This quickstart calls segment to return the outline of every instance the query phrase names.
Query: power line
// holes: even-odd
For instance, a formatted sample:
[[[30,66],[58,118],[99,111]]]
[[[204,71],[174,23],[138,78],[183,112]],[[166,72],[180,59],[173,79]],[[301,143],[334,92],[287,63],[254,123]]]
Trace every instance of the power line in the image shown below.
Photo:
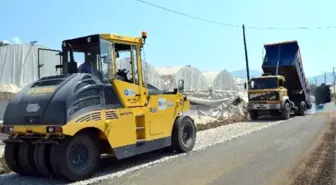
[[[137,1],[144,4],[160,9],[166,11],[177,14],[183,16],[198,20],[205,22],[206,22],[219,25],[224,26],[236,28],[241,28],[241,25],[225,23],[218,21],[207,19],[201,17],[195,16],[181,12],[167,8],[145,1],[141,0],[135,0]],[[301,26],[303,27],[294,27],[290,28],[278,27],[263,27],[251,26],[247,26],[245,27],[251,29],[270,30],[302,30],[321,29],[335,29],[336,27],[336,26],[323,26],[307,27]]]
[[[336,27],[336,26],[323,26],[307,27],[290,27],[292,28],[288,27],[289,28],[281,27],[262,27],[250,26],[246,26],[251,29],[269,30],[304,30],[321,29],[335,29]]]
[[[181,15],[187,17],[206,22],[214,24],[223,25],[221,26],[235,27],[240,27],[238,28],[242,27],[237,25],[224,23],[221,22],[207,19],[195,16],[180,12],[170,9],[160,6],[144,1],[140,0],[135,0],[137,1],[159,9],[167,11],[173,13]]]

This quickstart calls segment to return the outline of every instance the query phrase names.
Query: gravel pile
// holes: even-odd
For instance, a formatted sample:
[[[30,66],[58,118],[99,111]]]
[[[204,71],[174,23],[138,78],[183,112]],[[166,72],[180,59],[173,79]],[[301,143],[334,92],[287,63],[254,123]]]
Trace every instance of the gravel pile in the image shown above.
[[[3,155],[4,149],[4,144],[1,140],[0,142],[0,159]]]
[[[100,172],[98,172],[96,176],[90,179],[83,181],[77,182],[72,184],[76,185],[87,184],[93,184],[97,183],[101,181],[107,180],[124,175],[133,171],[146,168],[184,155],[189,155],[187,154],[182,154],[178,155],[166,154],[158,152],[151,152],[153,153],[146,154],[129,159],[121,161],[113,160],[112,158],[108,158],[102,159],[102,167]],[[258,122],[242,122],[223,126],[208,130],[198,132],[196,144],[194,150],[190,155],[200,150],[203,150],[211,146],[254,132],[259,131],[266,128],[280,123],[284,121],[262,121]],[[15,174],[6,174],[4,175],[0,175],[0,184],[31,185],[29,184],[36,185],[59,184],[65,184],[62,182],[50,179],[46,179],[27,177],[22,177]]]

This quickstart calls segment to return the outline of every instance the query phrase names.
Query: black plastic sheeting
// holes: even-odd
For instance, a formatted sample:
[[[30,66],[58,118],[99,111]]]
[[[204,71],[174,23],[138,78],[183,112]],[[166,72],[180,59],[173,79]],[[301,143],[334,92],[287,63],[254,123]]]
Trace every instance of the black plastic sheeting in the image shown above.
[[[329,87],[330,86],[324,85],[326,84],[322,84],[316,88],[315,97],[315,104],[317,105],[326,103],[331,102],[331,91]]]

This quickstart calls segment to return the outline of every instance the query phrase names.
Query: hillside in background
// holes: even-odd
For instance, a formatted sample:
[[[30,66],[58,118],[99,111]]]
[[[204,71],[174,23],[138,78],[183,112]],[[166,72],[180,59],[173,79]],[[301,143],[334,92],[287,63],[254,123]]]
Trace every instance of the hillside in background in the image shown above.
[[[325,79],[324,74],[321,74],[316,76],[310,77],[308,79],[310,83],[314,83],[315,84],[317,80],[317,84],[320,85],[322,83],[324,83]],[[327,73],[326,78],[326,82],[329,83],[333,83],[333,74],[334,73],[331,72]]]
[[[309,77],[308,78],[309,82],[312,83],[316,83],[316,78],[317,80],[317,84],[320,85],[322,83],[324,83],[324,74],[320,74],[320,75]],[[246,69],[240,69],[242,70],[237,70],[230,72],[231,74],[234,78],[240,77],[247,78],[246,75]],[[255,69],[250,69],[250,77],[256,76],[260,76],[262,73],[262,71],[254,70]],[[332,72],[328,72],[330,73],[327,73],[326,78],[327,83],[333,83],[333,76]]]

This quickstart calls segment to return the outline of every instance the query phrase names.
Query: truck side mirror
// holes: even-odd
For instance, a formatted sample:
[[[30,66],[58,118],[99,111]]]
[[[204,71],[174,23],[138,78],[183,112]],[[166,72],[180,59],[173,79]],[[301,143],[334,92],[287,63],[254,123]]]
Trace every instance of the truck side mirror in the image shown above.
[[[245,81],[244,85],[245,91],[247,88],[247,83]]]
[[[101,57],[101,61],[102,63],[106,64],[110,61],[107,60],[107,53],[106,55],[102,55]]]
[[[283,80],[279,80],[279,86],[282,87],[284,86],[284,81]]]
[[[180,79],[178,83],[178,91],[180,92],[184,92],[184,80]]]

